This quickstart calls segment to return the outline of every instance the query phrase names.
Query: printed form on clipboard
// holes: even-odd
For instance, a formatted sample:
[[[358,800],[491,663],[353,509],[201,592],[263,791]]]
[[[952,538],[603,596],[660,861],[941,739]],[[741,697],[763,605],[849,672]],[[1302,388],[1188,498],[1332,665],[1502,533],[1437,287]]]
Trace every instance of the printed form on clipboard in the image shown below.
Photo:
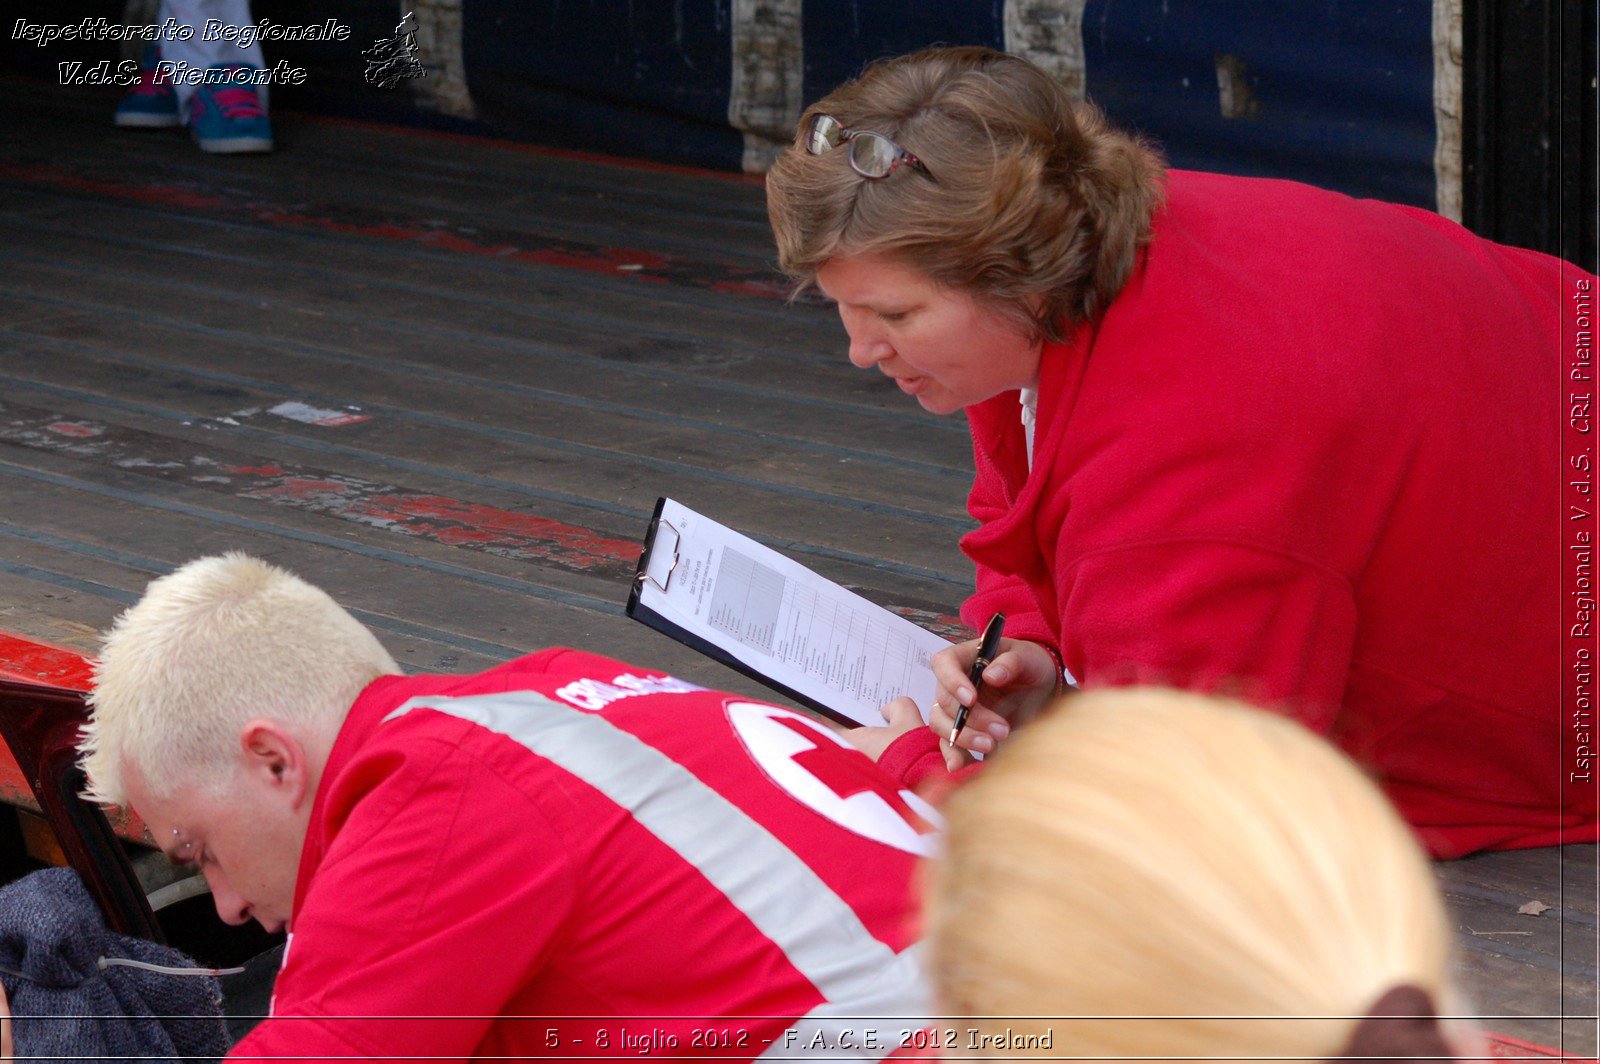
[[[627,608],[628,615],[844,724],[882,725],[880,706],[901,695],[909,695],[926,714],[936,689],[929,659],[950,643],[777,552],[668,498],[658,500]]]

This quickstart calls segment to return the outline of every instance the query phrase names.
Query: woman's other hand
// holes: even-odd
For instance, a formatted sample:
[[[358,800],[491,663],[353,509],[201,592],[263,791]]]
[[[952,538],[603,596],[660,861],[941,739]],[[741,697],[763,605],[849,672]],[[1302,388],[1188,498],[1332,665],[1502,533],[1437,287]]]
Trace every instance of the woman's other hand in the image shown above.
[[[866,726],[843,731],[841,736],[876,762],[891,743],[902,735],[924,725],[923,717],[915,702],[910,697],[900,696],[880,708],[886,722],[886,726]]]
[[[982,674],[983,688],[981,699],[967,678],[979,648],[977,639],[957,644],[936,654],[931,661],[938,688],[928,724],[943,739],[948,739],[959,706],[972,705],[972,709],[956,745],[980,753],[990,753],[1009,733],[1012,726],[1030,721],[1050,700],[1059,686],[1060,675],[1054,657],[1042,645],[1024,640],[1001,639],[999,651]]]

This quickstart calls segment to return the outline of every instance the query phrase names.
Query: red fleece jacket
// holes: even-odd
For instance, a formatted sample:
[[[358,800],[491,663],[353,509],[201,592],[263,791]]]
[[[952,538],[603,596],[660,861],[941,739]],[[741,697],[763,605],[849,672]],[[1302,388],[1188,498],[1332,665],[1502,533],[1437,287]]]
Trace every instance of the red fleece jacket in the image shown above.
[[[1574,737],[1562,695],[1566,460],[1562,436],[1581,295],[1595,279],[1556,258],[1492,244],[1427,211],[1352,198],[1294,183],[1173,171],[1151,243],[1133,276],[1098,324],[1043,352],[1034,468],[1029,472],[1015,391],[969,408],[977,471],[969,509],[982,526],[962,542],[977,567],[978,587],[962,614],[976,628],[996,609],[1009,614],[1008,633],[1058,648],[1070,673],[1085,685],[1150,681],[1234,694],[1292,713],[1372,767],[1436,856],[1596,839],[1595,783],[1571,779]]]

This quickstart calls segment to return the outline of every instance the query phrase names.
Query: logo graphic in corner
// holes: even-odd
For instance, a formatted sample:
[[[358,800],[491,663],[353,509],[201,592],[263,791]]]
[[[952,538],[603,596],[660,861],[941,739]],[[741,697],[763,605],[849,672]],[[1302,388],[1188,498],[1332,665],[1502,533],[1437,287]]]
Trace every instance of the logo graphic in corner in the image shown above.
[[[912,854],[931,856],[935,850],[935,835],[943,826],[942,818],[928,803],[908,790],[896,790],[892,782],[858,751],[821,724],[792,711],[758,703],[730,702],[725,707],[731,723],[751,757],[776,784],[809,808],[851,832]],[[841,757],[832,747],[841,748],[852,756]]]

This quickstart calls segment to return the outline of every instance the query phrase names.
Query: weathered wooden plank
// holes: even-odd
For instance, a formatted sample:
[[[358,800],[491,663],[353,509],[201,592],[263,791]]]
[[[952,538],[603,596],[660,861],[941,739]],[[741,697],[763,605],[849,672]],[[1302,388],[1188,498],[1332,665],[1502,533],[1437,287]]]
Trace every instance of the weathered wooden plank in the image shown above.
[[[327,534],[318,515],[292,515],[289,522],[255,520],[228,499],[185,501],[192,492],[168,491],[165,510],[142,509],[138,492],[125,491],[108,506],[106,496],[64,485],[18,478],[0,445],[0,513],[16,513],[19,495],[36,509],[27,527],[0,522],[0,572],[32,583],[34,598],[61,603],[62,612],[90,614],[101,628],[138,595],[147,581],[198,555],[238,548],[289,568],[329,591],[374,629],[404,665],[430,671],[465,671],[547,645],[575,645],[754,694],[755,685],[676,643],[622,617],[619,609],[603,612],[535,599],[538,586],[507,572],[438,564],[429,554],[451,555],[450,549],[416,545],[409,555],[369,549],[360,536]],[[220,500],[216,509],[198,504]]]
[[[497,389],[489,379],[392,370],[371,360],[351,359],[323,344],[295,343],[276,344],[250,339],[244,331],[185,325],[169,313],[148,312],[119,321],[112,307],[32,292],[33,287],[51,283],[45,276],[30,285],[0,285],[0,300],[84,309],[82,317],[51,326],[25,327],[6,334],[18,346],[32,341],[64,354],[230,388],[243,401],[274,402],[290,396],[324,407],[386,408],[384,415],[464,432],[495,433],[535,446],[602,458],[614,455],[637,464],[689,476],[786,492],[821,503],[898,515],[925,524],[958,528],[965,524],[939,511],[960,505],[967,479],[961,470],[883,458],[851,447],[811,442],[788,434],[725,430],[705,418],[647,411],[630,418],[628,407],[606,400],[548,394],[515,383]],[[181,344],[182,334],[226,341],[212,344],[204,363],[196,351],[182,359]],[[928,499],[932,505],[881,499],[884,484],[903,483],[908,500]],[[835,470],[840,463],[850,463],[856,475],[841,479]],[[470,419],[454,412],[471,409]]]
[[[37,330],[10,330],[8,351],[19,371],[33,371],[41,352],[50,352],[54,361],[77,366],[77,371],[63,374],[68,381],[106,382],[122,395],[129,389],[159,389],[169,396],[180,393],[204,402],[193,414],[221,419],[248,404],[257,409],[288,397],[305,397],[327,405],[338,405],[347,398],[366,399],[372,394],[363,390],[308,393],[301,368],[280,358],[256,358],[253,364],[263,371],[256,379],[202,367],[206,362],[217,363],[236,358],[248,369],[251,356],[225,346],[209,355],[189,351],[189,357],[203,365],[186,368],[186,364],[171,358],[172,344],[163,344],[163,333],[136,325],[116,326],[102,320],[87,322],[73,318],[58,318]],[[542,437],[559,451],[580,419],[566,418],[566,411],[545,415],[549,433],[545,438],[522,427],[539,420],[528,402],[481,396],[482,389],[468,389],[465,402],[473,406],[499,406],[500,427],[484,424],[495,411],[488,410],[472,419],[408,407],[393,412],[413,429],[433,435],[439,427],[487,437],[481,442],[497,456],[504,456],[506,441],[538,444]],[[859,535],[880,543],[886,530],[892,543],[896,524],[877,521],[878,515],[900,512],[910,518],[921,512],[936,514],[936,497],[930,489],[911,499],[902,493],[883,502],[869,501],[888,491],[881,478],[874,480],[851,469],[849,477],[838,477],[837,460],[813,463],[823,468],[802,474],[811,480],[797,487],[809,494],[808,502],[825,501],[818,496],[836,496],[873,517]],[[689,483],[698,478],[710,485],[744,482],[760,490],[785,491],[775,474],[770,483],[766,477],[769,469],[807,470],[804,463],[788,457],[784,462],[755,461],[746,469],[716,470],[705,447],[695,451],[677,450],[683,458],[659,459],[647,454],[643,458],[646,469],[632,471],[632,483],[659,482],[653,474],[663,466],[677,467],[690,475]],[[917,554],[941,548],[947,561],[959,571],[966,567],[954,550],[954,534],[928,534],[916,524],[958,532],[965,526],[965,518],[941,516],[935,523],[918,520],[906,526],[906,544]],[[405,383],[419,407],[441,389],[427,386],[426,374],[414,373]],[[555,470],[573,467],[573,448],[566,446],[566,454],[543,454],[541,478]],[[958,511],[963,490],[943,486],[944,509]],[[579,452],[613,454],[614,441],[608,438],[604,449],[578,441]],[[167,357],[117,354],[116,346],[158,351]],[[621,484],[615,477],[586,477],[580,466],[572,474],[591,483]],[[335,388],[355,375],[347,365],[331,378]],[[591,416],[589,423],[596,433],[606,429],[609,416]],[[208,377],[208,381],[183,381],[185,372]],[[614,450],[617,461],[630,462],[630,451]],[[400,428],[391,421],[382,435],[386,440]],[[239,385],[252,382],[276,390],[252,390]],[[829,492],[829,468],[840,486]],[[53,334],[77,335],[77,341],[63,341]],[[350,430],[349,436],[372,429],[368,426]],[[380,374],[362,374],[363,385]],[[108,367],[98,363],[119,361],[123,364]],[[669,435],[658,435],[655,440],[673,440]],[[764,506],[756,508],[761,515],[771,511]],[[274,376],[296,383],[274,382]],[[164,375],[175,381],[156,381]],[[933,497],[934,507],[924,506]],[[839,527],[850,532],[847,522]],[[133,342],[142,338],[142,346]]]
[[[644,240],[616,246],[540,234],[529,229],[452,225],[447,219],[403,213],[380,214],[365,206],[253,196],[242,188],[199,182],[162,183],[138,167],[130,172],[126,165],[77,160],[70,170],[53,161],[0,160],[0,178],[29,203],[41,199],[92,206],[162,221],[168,235],[208,229],[214,234],[245,233],[295,247],[328,249],[343,255],[383,256],[518,279],[534,291],[550,295],[568,288],[601,299],[612,296],[684,311],[709,313],[704,329],[730,343],[740,342],[736,325],[770,328],[775,339],[787,337],[802,347],[818,343],[828,316],[803,306],[787,306],[790,287],[768,264],[730,263],[697,254],[670,254],[636,246]],[[821,297],[808,294],[801,302],[816,305]]]
[[[591,366],[598,359],[635,367],[642,363],[693,375],[682,382],[749,396],[798,402],[815,411],[875,412],[888,429],[924,428],[960,437],[959,422],[917,414],[886,382],[846,365],[842,332],[826,311],[797,308],[780,311],[786,320],[806,316],[815,334],[786,343],[782,324],[731,321],[703,309],[650,304],[660,285],[602,293],[575,291],[565,274],[531,276],[528,271],[474,257],[312,234],[218,224],[190,214],[94,202],[58,204],[54,214],[33,213],[12,222],[14,257],[30,267],[72,270],[84,281],[123,275],[189,299],[188,309],[204,310],[196,295],[227,305],[250,300],[236,310],[268,327],[279,323],[260,309],[317,317],[324,328],[359,326],[478,344],[518,344],[529,355],[549,357],[551,349],[581,353]],[[105,231],[74,237],[81,213]],[[285,257],[302,263],[291,276],[271,267]],[[40,191],[27,188],[12,198],[28,204]],[[68,255],[76,245],[86,252],[76,264]],[[885,431],[865,422],[858,431]]]
[[[969,456],[959,420],[922,415],[885,381],[844,364],[842,334],[830,320],[826,327],[828,354],[798,362],[782,359],[783,349],[770,329],[760,330],[760,348],[707,342],[698,322],[691,331],[641,338],[624,315],[597,326],[589,309],[577,325],[527,320],[528,291],[495,293],[495,279],[472,285],[474,278],[400,280],[415,264],[392,270],[379,263],[374,279],[350,281],[345,270],[327,284],[307,284],[331,274],[320,264],[301,268],[312,277],[270,282],[251,256],[217,252],[199,261],[185,261],[157,242],[117,235],[71,236],[65,223],[46,226],[26,221],[13,223],[15,256],[42,278],[59,269],[59,284],[35,296],[41,307],[105,313],[105,300],[73,299],[69,294],[120,282],[158,304],[176,305],[198,317],[188,329],[210,328],[213,342],[236,341],[241,318],[261,328],[260,342],[279,337],[285,345],[332,354],[379,348],[404,362],[442,362],[444,350],[456,372],[517,378],[536,368],[552,389],[678,414],[694,409],[715,422],[833,443],[956,471],[965,470]],[[113,308],[138,321],[143,304],[115,303]],[[89,210],[112,231],[130,227]]]
[[[1551,1045],[1564,1045],[1569,1052],[1592,1057],[1596,1051],[1594,1020],[1563,1023],[1559,1016],[1594,1017],[1599,993],[1596,948],[1600,938],[1595,919],[1595,845],[1482,854],[1434,866],[1457,927],[1458,956],[1463,982],[1489,1029]],[[1533,900],[1552,907],[1535,915],[1517,912]],[[1541,1015],[1544,1019],[1503,1019]]]
[[[334,462],[355,474],[379,479],[403,473],[405,483],[443,493],[466,491],[478,500],[514,508],[534,506],[539,514],[562,521],[589,524],[599,533],[635,539],[647,520],[651,498],[636,506],[550,490],[533,480],[518,481],[428,461],[426,452],[414,460],[363,447],[357,437],[348,443],[331,442],[342,437],[318,425],[305,425],[290,419],[241,419],[234,417],[205,418],[194,413],[118,395],[102,395],[69,385],[46,384],[0,373],[0,383],[14,396],[31,397],[50,411],[94,422],[109,417],[122,424],[213,446],[240,446],[220,441],[242,438],[266,460]],[[951,587],[961,590],[971,584],[967,575],[944,574],[879,555],[858,555],[830,546],[798,541],[782,536],[760,537],[759,529],[751,531],[774,547],[819,560],[835,578],[855,586],[877,585],[893,598],[927,594],[931,603],[947,602]],[[78,425],[64,431],[81,434],[97,430]],[[514,465],[506,471],[515,475],[525,467]],[[387,443],[397,434],[389,433],[381,438]]]
[[[103,420],[63,415],[57,407],[36,407],[0,400],[0,440],[29,450],[70,456],[161,480],[328,515],[394,533],[503,556],[565,572],[595,577],[625,589],[637,561],[642,512],[620,538],[585,525],[568,523],[522,509],[511,510],[438,493],[277,459],[239,450],[213,435],[198,441],[128,428]],[[890,605],[905,597],[905,584],[875,589],[875,596]],[[882,573],[864,562],[856,565],[860,577],[883,586]],[[907,605],[938,605],[911,594]]]
[[[1462,948],[1458,951],[1454,974],[1464,992],[1469,1016],[1480,1017],[1483,1029],[1524,1039],[1543,1045],[1561,1047],[1576,1055],[1593,1058],[1596,1053],[1593,1019],[1562,1020],[1562,1016],[1593,1017],[1593,997],[1579,990],[1563,995],[1559,977],[1542,970],[1525,967],[1493,955]]]
[[[442,449],[450,451],[453,464],[462,464],[478,475],[503,475],[509,480],[525,480],[544,489],[580,494],[594,485],[598,462],[577,461],[566,454],[550,454],[535,448],[506,448],[503,438],[464,437],[429,426],[410,426],[410,433],[379,421],[386,449],[395,444],[395,437],[412,439],[421,453],[438,455]],[[841,549],[859,548],[862,569],[870,565],[871,558],[895,547],[897,538],[918,548],[906,550],[904,557],[919,558],[930,539],[954,553],[954,537],[904,522],[896,522],[863,512],[828,517],[823,507],[824,520],[829,520],[830,542]],[[637,515],[649,510],[658,491],[675,491],[670,477],[651,477],[650,470],[633,469],[624,462],[611,462],[611,469],[599,468],[607,474],[605,499],[627,501]],[[737,496],[733,500],[748,511],[755,531],[769,530],[781,534],[808,520],[819,520],[817,507],[810,507],[805,500],[779,494],[771,499],[770,508],[759,515],[750,496]],[[895,573],[885,573],[882,580],[874,573],[869,580],[891,589],[905,589],[916,597],[954,605],[960,591],[949,579],[961,579],[954,573],[941,587],[924,580],[910,586]],[[145,374],[119,374],[97,385],[114,391],[119,403],[142,399],[152,390],[163,390],[160,380],[153,388]],[[283,396],[263,398],[226,388],[220,396],[206,395],[206,401],[236,415],[242,403],[251,403],[257,410],[269,400],[282,400]],[[684,482],[677,496],[691,502],[709,498],[714,513],[722,496],[710,486]],[[26,366],[13,366],[17,359],[26,362],[31,350],[0,351],[0,372],[11,367],[26,372]],[[227,413],[217,413],[207,423],[214,427],[213,438],[237,427],[226,423]],[[338,430],[340,440],[359,441],[366,426],[351,426]],[[621,533],[621,538],[637,539],[643,528],[642,519]],[[147,461],[134,468],[155,476],[154,458],[146,454]],[[844,575],[853,582],[869,581],[866,573]],[[276,422],[282,419],[256,417],[242,419],[248,424],[259,421]],[[55,438],[59,446],[73,446],[72,437]],[[957,558],[946,555],[951,566],[964,565]],[[621,523],[610,519],[605,528],[621,528]],[[62,404],[51,402],[47,410],[58,410]],[[722,514],[729,518],[728,510],[739,507],[723,507]],[[740,524],[738,511],[730,519]],[[99,432],[86,426],[83,432]],[[51,443],[49,437],[37,444]],[[784,525],[787,519],[798,525]]]
[[[1481,891],[1497,891],[1501,901],[1513,910],[1524,903],[1537,900],[1552,906],[1558,906],[1594,926],[1596,912],[1596,846],[1586,845],[1479,854],[1437,866],[1438,875],[1447,890],[1453,885],[1473,885]]]

